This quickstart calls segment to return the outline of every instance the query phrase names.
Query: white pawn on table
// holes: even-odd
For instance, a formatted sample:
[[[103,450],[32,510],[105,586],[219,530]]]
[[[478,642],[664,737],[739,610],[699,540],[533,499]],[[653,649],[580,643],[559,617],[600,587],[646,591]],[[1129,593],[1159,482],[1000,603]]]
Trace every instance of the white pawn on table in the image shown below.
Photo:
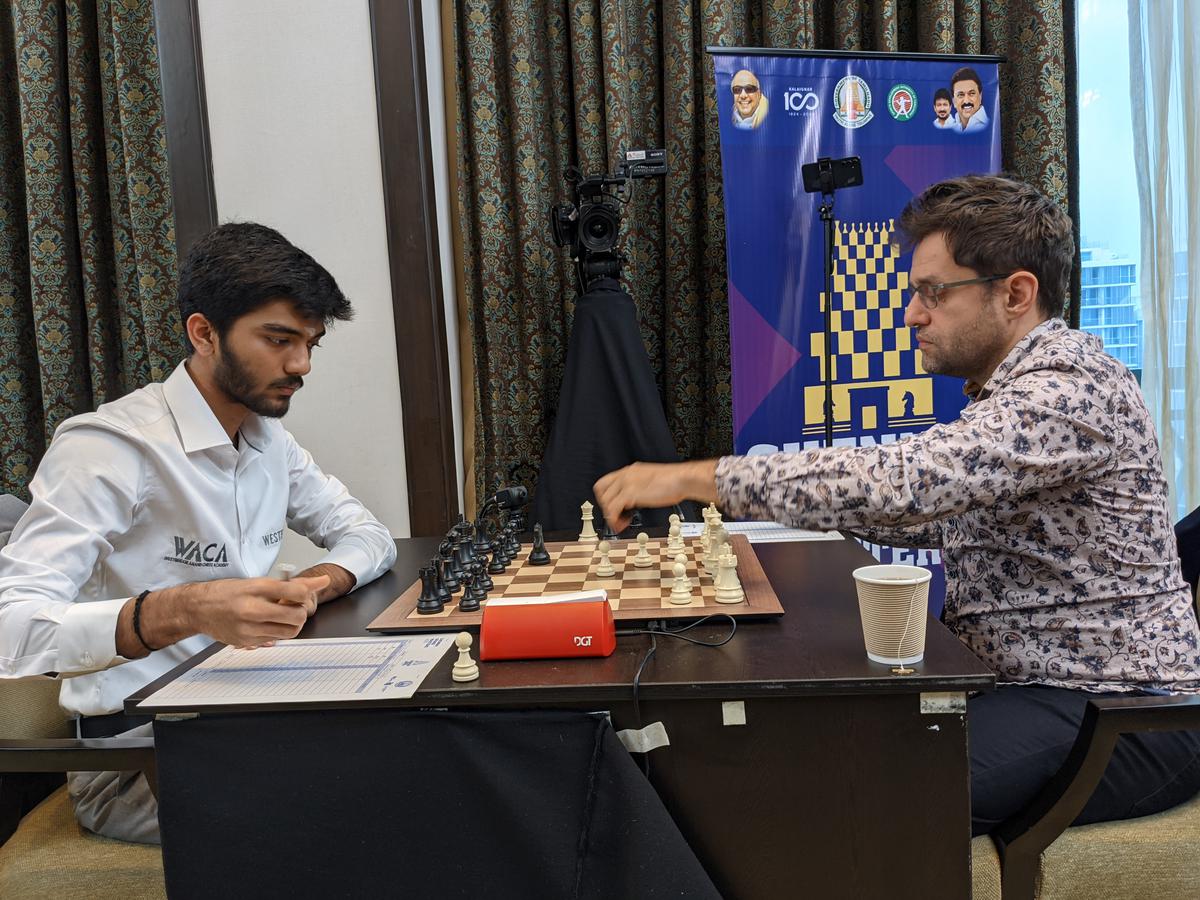
[[[477,665],[470,654],[470,648],[473,642],[473,636],[468,632],[460,632],[455,639],[455,645],[458,651],[458,658],[452,669],[452,680],[456,682],[467,682],[477,679],[479,675],[479,670]]]
[[[648,542],[649,538],[647,532],[642,532],[637,535],[638,551],[637,555],[633,558],[633,565],[638,568],[649,568],[655,565],[656,561],[651,555],[648,550]]]

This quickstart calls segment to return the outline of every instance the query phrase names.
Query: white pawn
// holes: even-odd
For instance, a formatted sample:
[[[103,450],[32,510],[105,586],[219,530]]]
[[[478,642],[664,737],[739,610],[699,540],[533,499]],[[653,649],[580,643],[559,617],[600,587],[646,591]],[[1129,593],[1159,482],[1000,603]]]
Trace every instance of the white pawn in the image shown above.
[[[617,574],[609,556],[611,548],[611,544],[607,540],[599,542],[598,548],[600,555],[600,561],[595,570],[597,575],[601,577],[610,577]]]
[[[473,642],[472,635],[468,632],[460,632],[455,639],[455,644],[458,650],[458,660],[453,664],[452,679],[456,682],[467,682],[477,679],[479,675],[478,667],[470,654],[470,648]]]
[[[581,506],[582,529],[578,540],[582,543],[594,543],[598,541],[598,536],[593,525],[593,506],[589,501],[585,501]]]
[[[633,561],[634,566],[640,568],[648,568],[654,565],[654,559],[649,553],[647,548],[648,538],[648,533],[642,532],[637,535],[637,540],[639,548],[638,552]]]
[[[688,559],[685,553],[679,553],[674,558],[674,563],[677,565],[683,565],[686,573]],[[691,583],[689,578],[689,580],[689,586]]]
[[[686,574],[686,568],[683,563],[677,561],[673,567],[674,580],[669,600],[673,605],[690,605],[692,601],[692,585]]]
[[[745,599],[745,594],[737,574],[737,557],[726,544],[727,552],[722,554],[719,559],[719,567],[715,584],[715,598],[718,603],[729,604],[743,603]]]
[[[676,553],[684,550],[684,545],[681,533],[681,527],[680,522],[676,521],[671,523],[669,530],[669,538],[667,548],[667,553]],[[678,519],[673,514],[671,519]]]

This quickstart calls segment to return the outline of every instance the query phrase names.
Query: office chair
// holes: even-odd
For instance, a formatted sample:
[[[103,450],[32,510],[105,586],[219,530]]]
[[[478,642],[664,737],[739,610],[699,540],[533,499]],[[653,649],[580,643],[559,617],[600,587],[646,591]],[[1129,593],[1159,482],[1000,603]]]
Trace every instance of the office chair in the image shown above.
[[[1070,827],[1100,781],[1119,734],[1144,731],[1200,730],[1200,696],[1097,698],[1089,701],[1077,740],[1059,772],[1027,808],[999,826],[995,833],[972,840],[973,900],[1117,900],[1200,897],[1200,864],[1194,853],[1200,842],[1200,795],[1170,810],[1140,818]],[[1183,573],[1196,596],[1200,556],[1200,507],[1178,523],[1175,529]]]

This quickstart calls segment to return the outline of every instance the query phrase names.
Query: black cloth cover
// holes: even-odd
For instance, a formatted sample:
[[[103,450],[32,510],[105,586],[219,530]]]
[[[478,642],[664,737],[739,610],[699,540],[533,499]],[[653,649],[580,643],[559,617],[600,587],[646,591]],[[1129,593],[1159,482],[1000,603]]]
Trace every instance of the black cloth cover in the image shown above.
[[[607,473],[635,461],[664,462],[679,461],[639,329],[635,303],[614,278],[600,278],[577,302],[556,416],[539,475],[533,507],[533,522],[541,522],[546,532],[579,530],[581,505],[586,500],[594,501],[593,482]],[[641,511],[641,525],[663,526],[673,509]],[[683,513],[690,521],[698,518],[690,503]],[[595,528],[602,527],[597,509]]]
[[[1200,575],[1200,506],[1175,525],[1175,530],[1183,577],[1196,593],[1198,579]]]
[[[220,897],[349,898],[591,899],[720,898],[653,789],[617,739],[606,717],[574,712],[444,712],[369,709],[214,715],[155,723],[166,890],[173,900]]]

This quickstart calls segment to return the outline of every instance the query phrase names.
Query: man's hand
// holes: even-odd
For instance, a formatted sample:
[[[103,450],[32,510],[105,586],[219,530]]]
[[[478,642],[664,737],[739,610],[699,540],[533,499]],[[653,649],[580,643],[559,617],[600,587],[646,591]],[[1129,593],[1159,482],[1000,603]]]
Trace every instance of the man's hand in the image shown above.
[[[612,529],[619,533],[629,526],[632,511],[639,508],[652,509],[668,507],[688,499],[706,502],[715,502],[717,498],[715,475],[717,459],[678,463],[635,463],[605,475],[594,484],[594,494],[606,520]]]
[[[328,585],[318,593],[318,604],[342,596],[353,590],[357,583],[356,577],[346,569],[334,563],[321,563],[308,568],[293,578],[311,578],[321,576],[326,576],[330,579]]]
[[[140,618],[141,633],[148,644],[157,649],[199,633],[207,634],[219,641],[233,646],[250,648],[269,645],[277,640],[295,638],[317,605],[319,594],[330,586],[329,576],[296,577],[287,582],[271,578],[233,579],[187,584],[152,592],[143,601]],[[121,611],[117,624],[116,650],[124,658],[141,658],[148,652],[136,636],[132,624],[133,599]]]

